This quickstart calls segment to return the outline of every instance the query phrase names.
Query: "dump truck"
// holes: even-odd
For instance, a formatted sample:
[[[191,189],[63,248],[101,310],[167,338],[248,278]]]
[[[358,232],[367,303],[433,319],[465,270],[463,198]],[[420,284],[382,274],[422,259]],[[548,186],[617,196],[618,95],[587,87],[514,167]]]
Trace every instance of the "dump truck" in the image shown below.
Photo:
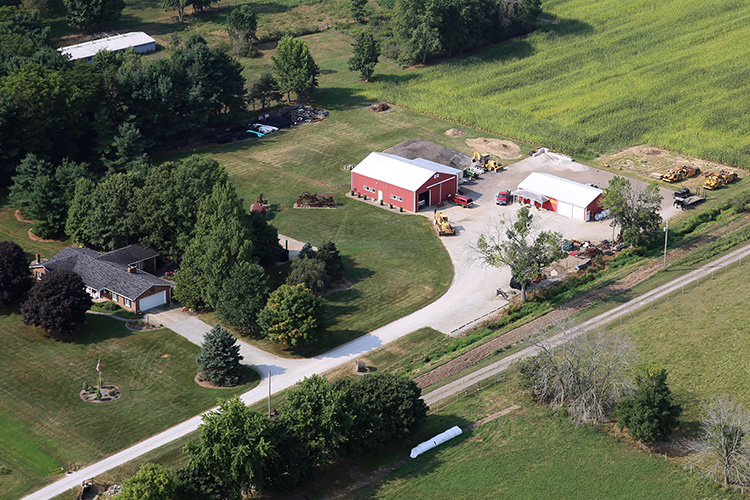
[[[440,212],[435,209],[434,212],[434,223],[436,232],[439,236],[450,235],[455,235],[455,230],[450,224],[447,216],[442,212]]]

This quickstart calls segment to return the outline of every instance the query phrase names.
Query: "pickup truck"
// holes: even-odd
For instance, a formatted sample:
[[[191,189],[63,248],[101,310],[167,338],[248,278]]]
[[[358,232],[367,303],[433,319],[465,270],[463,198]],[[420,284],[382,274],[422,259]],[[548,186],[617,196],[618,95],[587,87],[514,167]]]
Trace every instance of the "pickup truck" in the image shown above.
[[[509,205],[512,201],[512,199],[510,191],[505,190],[498,192],[496,199],[496,204],[499,205]]]
[[[462,205],[465,209],[473,205],[473,200],[469,197],[464,195],[452,194],[448,194],[448,201],[457,205]]]

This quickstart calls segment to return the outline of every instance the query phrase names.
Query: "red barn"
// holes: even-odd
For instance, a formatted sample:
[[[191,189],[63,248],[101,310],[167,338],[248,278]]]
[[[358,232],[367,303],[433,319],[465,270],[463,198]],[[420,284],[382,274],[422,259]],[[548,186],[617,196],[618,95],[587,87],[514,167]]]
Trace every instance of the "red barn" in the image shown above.
[[[351,171],[351,188],[353,192],[413,212],[446,201],[449,194],[457,192],[458,185],[463,171],[420,158],[409,159],[386,153],[372,152]]]
[[[545,173],[534,172],[521,182],[516,190],[511,192],[517,201],[534,205],[578,220],[587,221],[593,220],[595,215],[602,211],[601,200],[603,190]]]

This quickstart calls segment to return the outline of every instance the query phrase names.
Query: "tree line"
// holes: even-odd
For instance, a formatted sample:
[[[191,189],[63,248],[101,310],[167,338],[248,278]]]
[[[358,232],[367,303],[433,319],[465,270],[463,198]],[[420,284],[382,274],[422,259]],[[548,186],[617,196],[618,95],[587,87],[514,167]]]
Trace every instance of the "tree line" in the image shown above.
[[[239,499],[252,491],[267,492],[291,490],[313,475],[315,467],[334,463],[340,458],[360,455],[407,437],[424,421],[428,408],[421,399],[421,391],[411,379],[390,374],[371,374],[355,379],[343,379],[330,383],[323,376],[313,375],[288,391],[285,401],[273,419],[252,411],[238,398],[221,401],[218,409],[204,416],[197,441],[187,444],[183,451],[189,456],[188,466],[175,471],[153,464],[145,464],[137,474],[124,482],[121,495],[124,500],[149,498],[167,500],[182,498],[199,498],[207,500]]]

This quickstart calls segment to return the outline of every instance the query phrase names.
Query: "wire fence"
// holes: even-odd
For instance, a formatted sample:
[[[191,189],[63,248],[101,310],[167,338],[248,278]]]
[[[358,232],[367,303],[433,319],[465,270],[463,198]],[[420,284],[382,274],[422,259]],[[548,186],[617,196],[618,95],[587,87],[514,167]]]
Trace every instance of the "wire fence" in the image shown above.
[[[504,370],[491,376],[483,380],[477,382],[468,387],[442,398],[431,405],[428,413],[430,414],[439,412],[441,408],[444,409],[449,405],[464,398],[478,393],[506,380],[506,374]]]

